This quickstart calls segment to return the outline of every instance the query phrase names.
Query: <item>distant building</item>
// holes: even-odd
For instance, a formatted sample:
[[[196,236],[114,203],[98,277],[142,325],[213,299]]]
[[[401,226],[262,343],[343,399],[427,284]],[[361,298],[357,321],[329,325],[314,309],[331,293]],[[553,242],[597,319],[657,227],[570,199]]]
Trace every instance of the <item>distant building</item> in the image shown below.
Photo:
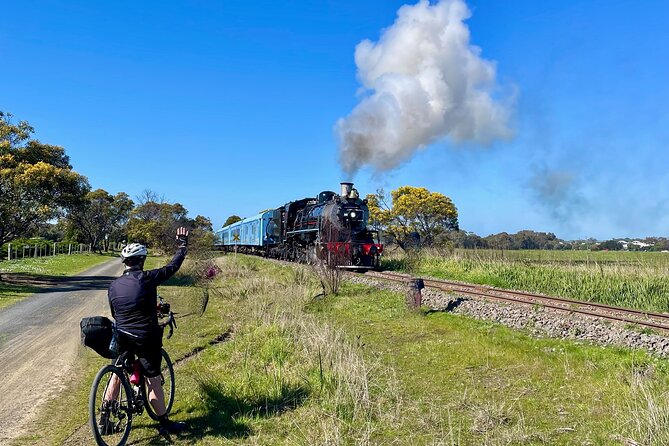
[[[653,246],[653,244],[647,243],[638,240],[630,241],[624,240],[620,239],[622,240],[615,240],[618,242],[622,245],[623,250],[628,250],[631,248],[635,248],[635,250],[645,250]]]

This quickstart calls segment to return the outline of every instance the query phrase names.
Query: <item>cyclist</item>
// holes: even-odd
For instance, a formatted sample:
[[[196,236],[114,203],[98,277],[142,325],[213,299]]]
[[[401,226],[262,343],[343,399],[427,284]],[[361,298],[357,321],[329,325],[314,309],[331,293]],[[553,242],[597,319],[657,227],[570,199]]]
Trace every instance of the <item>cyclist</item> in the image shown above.
[[[164,394],[160,377],[161,369],[162,328],[158,325],[157,310],[157,287],[176,273],[184,260],[187,251],[188,233],[187,228],[179,227],[176,232],[178,248],[172,260],[165,267],[147,271],[143,270],[144,262],[148,253],[146,247],[137,243],[131,243],[123,248],[121,255],[125,268],[123,275],[112,282],[109,288],[108,295],[111,312],[115,320],[119,338],[119,344],[122,351],[128,350],[137,356],[147,384],[149,400],[159,418],[159,431],[163,434],[177,433],[186,429],[186,423],[169,421],[164,401]],[[117,380],[109,385],[104,401],[114,401],[120,389],[120,382]],[[104,411],[100,421],[101,433],[109,429]]]

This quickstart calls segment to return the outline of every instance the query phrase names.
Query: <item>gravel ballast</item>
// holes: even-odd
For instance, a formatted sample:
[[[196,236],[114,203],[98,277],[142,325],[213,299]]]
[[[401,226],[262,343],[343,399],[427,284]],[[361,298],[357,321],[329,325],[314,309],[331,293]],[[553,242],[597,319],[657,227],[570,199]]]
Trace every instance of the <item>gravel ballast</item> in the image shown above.
[[[624,323],[546,308],[538,305],[508,304],[461,296],[424,288],[422,292],[422,305],[434,311],[441,311],[468,316],[476,319],[496,322],[509,327],[528,331],[532,336],[571,339],[606,346],[616,346],[646,350],[653,354],[663,357],[669,357],[669,338],[662,335],[643,332]],[[395,292],[406,293],[407,285],[356,275],[348,275],[347,280]]]

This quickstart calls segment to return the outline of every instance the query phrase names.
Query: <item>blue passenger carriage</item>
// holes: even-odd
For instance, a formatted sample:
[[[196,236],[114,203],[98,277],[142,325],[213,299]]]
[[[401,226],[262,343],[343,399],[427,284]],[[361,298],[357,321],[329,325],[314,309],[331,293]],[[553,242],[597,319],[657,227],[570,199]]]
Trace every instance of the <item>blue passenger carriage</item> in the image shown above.
[[[222,228],[216,232],[217,246],[225,250],[230,250],[241,249],[243,251],[257,252],[265,249],[269,246],[275,243],[271,235],[271,219],[274,211],[269,210],[227,226]]]

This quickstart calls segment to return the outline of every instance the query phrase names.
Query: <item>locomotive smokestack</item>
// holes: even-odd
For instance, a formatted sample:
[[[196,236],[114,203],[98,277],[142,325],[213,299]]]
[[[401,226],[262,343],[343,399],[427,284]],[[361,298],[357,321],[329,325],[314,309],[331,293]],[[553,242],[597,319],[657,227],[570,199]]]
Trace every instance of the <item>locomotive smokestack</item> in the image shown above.
[[[350,194],[353,187],[353,183],[349,182],[342,182],[341,185],[341,197],[344,198],[348,198]]]

